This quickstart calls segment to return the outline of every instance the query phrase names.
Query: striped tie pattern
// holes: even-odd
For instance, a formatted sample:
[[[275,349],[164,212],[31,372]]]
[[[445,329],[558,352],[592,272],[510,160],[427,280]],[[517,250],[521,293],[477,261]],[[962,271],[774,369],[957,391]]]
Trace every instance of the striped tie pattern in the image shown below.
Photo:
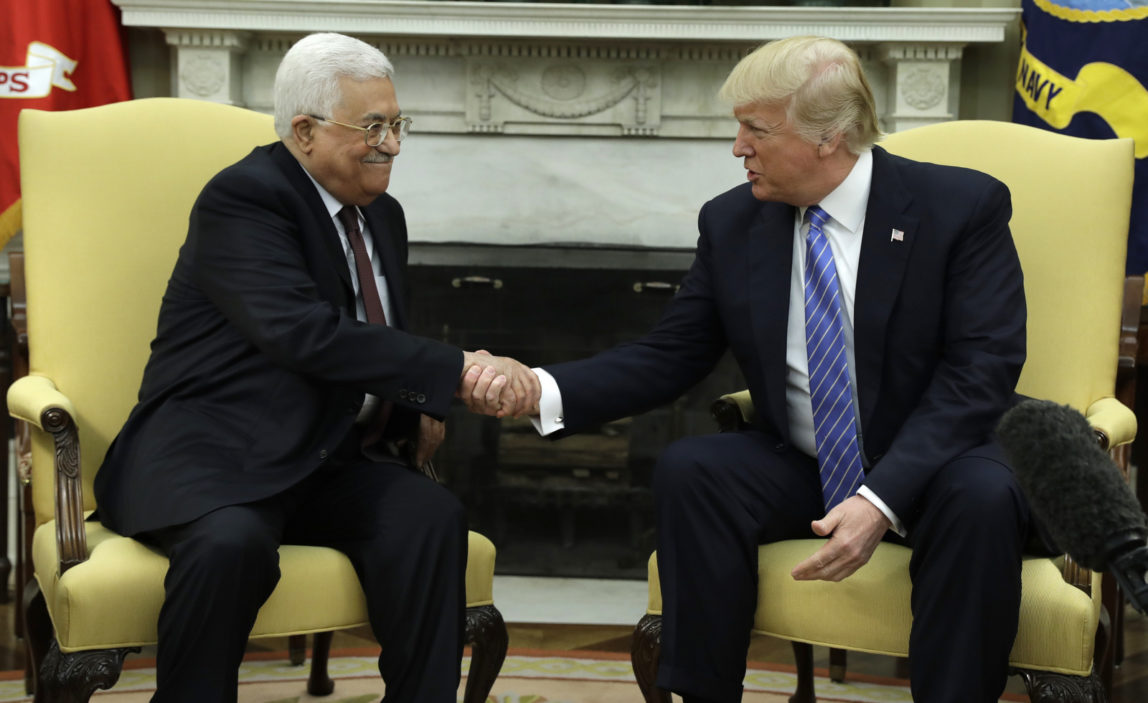
[[[829,218],[826,212],[816,205],[807,209],[810,224],[807,236],[806,263],[804,278],[807,350],[809,365],[809,378],[818,460],[826,512],[856,492],[864,477],[857,435],[845,344],[840,316],[841,308],[839,289],[832,251],[822,228]]]

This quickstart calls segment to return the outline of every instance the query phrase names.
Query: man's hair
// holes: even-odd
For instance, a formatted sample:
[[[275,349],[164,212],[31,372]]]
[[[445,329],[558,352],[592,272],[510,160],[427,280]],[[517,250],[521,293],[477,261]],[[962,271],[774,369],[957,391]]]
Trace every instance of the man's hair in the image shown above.
[[[797,133],[805,140],[816,144],[841,133],[850,152],[859,153],[872,146],[881,135],[872,92],[856,53],[842,42],[824,37],[797,36],[771,42],[759,47],[736,65],[719,91],[719,98],[733,107],[761,104],[785,104],[787,118]]]
[[[342,97],[339,78],[346,77],[358,81],[380,78],[392,78],[394,67],[380,50],[358,39],[335,33],[315,33],[307,36],[295,43],[286,53],[278,67],[273,88],[275,129],[280,138],[288,138],[292,131],[291,120],[298,115],[314,114],[328,119]]]

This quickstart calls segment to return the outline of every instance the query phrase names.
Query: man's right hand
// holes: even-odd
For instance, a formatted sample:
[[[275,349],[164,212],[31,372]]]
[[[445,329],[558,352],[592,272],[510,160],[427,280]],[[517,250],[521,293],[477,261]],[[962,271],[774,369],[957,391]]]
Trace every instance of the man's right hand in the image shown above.
[[[517,417],[523,414],[537,414],[541,388],[536,373],[513,358],[492,356],[483,349],[476,352],[464,352],[463,371],[456,394],[472,412],[503,417],[510,415]]]

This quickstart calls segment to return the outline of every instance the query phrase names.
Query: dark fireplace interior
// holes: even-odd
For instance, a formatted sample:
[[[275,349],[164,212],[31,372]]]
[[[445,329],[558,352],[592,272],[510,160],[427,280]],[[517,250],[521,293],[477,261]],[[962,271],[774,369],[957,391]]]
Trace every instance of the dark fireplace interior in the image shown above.
[[[497,419],[472,415],[458,402],[447,421],[447,439],[435,460],[440,476],[467,508],[472,527],[493,539],[498,549],[497,574],[614,578],[646,578],[646,561],[654,546],[650,485],[654,462],[663,448],[679,436],[716,432],[708,407],[718,395],[745,387],[739,371],[728,355],[709,376],[672,405],[601,426],[594,431],[554,441],[539,437],[527,419]],[[497,246],[417,243],[411,249],[412,331],[472,350],[483,348],[533,366],[581,358],[639,336],[655,324],[692,259],[692,250],[562,246]]]

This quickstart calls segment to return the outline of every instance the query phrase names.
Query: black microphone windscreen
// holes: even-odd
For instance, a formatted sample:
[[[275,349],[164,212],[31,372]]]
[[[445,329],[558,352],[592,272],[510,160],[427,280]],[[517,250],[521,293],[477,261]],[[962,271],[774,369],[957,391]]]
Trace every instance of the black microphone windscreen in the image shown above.
[[[1016,477],[1032,508],[1059,547],[1079,563],[1097,571],[1105,570],[1114,547],[1121,540],[1138,539],[1141,544],[1148,531],[1143,512],[1115,463],[1099,446],[1092,428],[1082,414],[1068,406],[1062,406],[1049,401],[1025,400],[1004,414],[997,428],[1000,442],[1013,467]]]

